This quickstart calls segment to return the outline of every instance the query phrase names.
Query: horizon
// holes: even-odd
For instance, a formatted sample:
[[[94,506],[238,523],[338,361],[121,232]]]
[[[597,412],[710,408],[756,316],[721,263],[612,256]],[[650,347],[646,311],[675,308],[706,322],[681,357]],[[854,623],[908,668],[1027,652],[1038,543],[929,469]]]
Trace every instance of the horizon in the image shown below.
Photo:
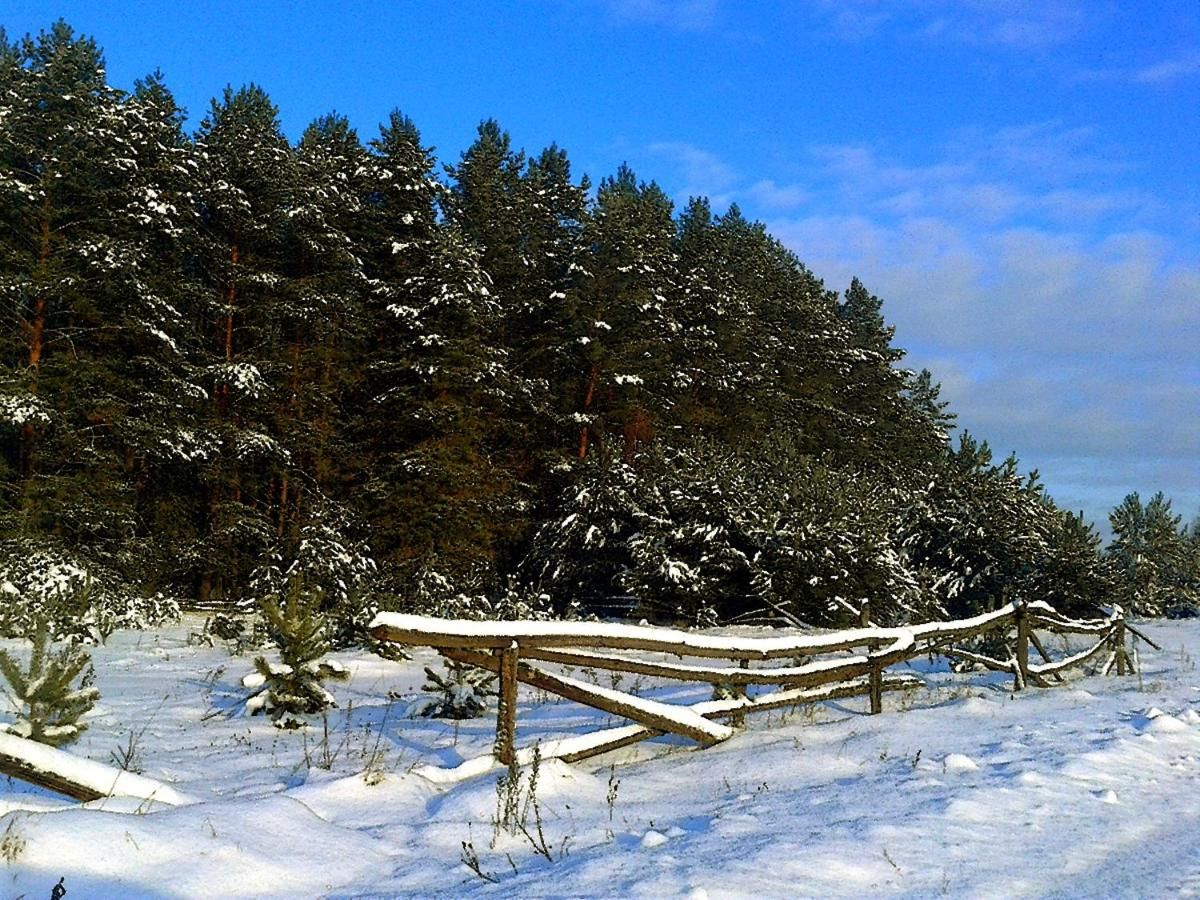
[[[231,3],[167,6],[130,0],[106,4],[17,1],[0,20],[11,40],[62,19],[101,45],[112,85],[125,89],[156,68],[187,111],[190,132],[226,84],[258,83],[278,106],[284,131],[293,141],[314,118],[336,109],[369,141],[394,106],[411,116],[442,164],[455,163],[482,119],[495,118],[528,153],[555,142],[570,154],[575,174],[600,179],[627,161],[642,180],[658,182],[680,207],[692,195],[707,195],[718,212],[735,203],[779,238],[831,289],[843,291],[855,275],[881,299],[908,367],[931,369],[962,428],[1035,470],[1060,507],[1082,512],[1108,538],[1107,513],[1129,493],[1165,493],[1186,524],[1200,515],[1200,357],[1192,345],[1200,331],[1200,204],[1194,122],[1200,96],[1200,19],[1180,1],[1134,11],[1116,4],[1016,3],[999,8],[963,2],[755,4],[752,9],[716,0],[537,0],[489,17],[487,3],[466,3],[452,22],[437,3],[259,4],[230,34]]]

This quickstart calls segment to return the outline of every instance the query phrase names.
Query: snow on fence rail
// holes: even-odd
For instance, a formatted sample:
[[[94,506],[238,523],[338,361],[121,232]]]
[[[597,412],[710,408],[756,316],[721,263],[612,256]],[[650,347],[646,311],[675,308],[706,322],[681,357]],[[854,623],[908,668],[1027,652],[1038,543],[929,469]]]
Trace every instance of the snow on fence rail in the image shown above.
[[[665,733],[682,735],[706,747],[729,738],[748,712],[866,694],[873,714],[882,711],[882,693],[920,685],[917,676],[885,671],[928,652],[961,659],[1014,675],[1014,690],[1061,680],[1061,672],[1107,653],[1101,671],[1135,672],[1136,658],[1124,648],[1129,630],[1151,643],[1127,623],[1119,606],[1103,619],[1077,620],[1066,617],[1045,602],[1013,602],[986,614],[967,619],[891,628],[870,625],[868,604],[861,609],[861,627],[827,634],[762,638],[713,636],[666,628],[598,623],[522,621],[476,622],[381,612],[370,625],[370,632],[380,640],[434,648],[445,658],[495,672],[501,682],[494,759],[506,766],[528,754],[515,747],[517,684],[522,683],[627,719],[633,724],[542,745],[541,756],[576,761]],[[728,686],[734,697],[683,706],[653,700],[546,671],[523,660]],[[1054,661],[1036,632],[1093,636],[1095,644],[1083,651]],[[1005,660],[954,645],[995,631],[1001,632],[1010,654]],[[633,651],[704,659],[704,664],[665,661],[624,655]],[[749,697],[745,689],[751,685],[774,686],[776,690]],[[789,665],[752,668],[750,663],[789,659]],[[712,665],[709,660],[729,661],[734,665]],[[1030,662],[1031,647],[1042,662]]]

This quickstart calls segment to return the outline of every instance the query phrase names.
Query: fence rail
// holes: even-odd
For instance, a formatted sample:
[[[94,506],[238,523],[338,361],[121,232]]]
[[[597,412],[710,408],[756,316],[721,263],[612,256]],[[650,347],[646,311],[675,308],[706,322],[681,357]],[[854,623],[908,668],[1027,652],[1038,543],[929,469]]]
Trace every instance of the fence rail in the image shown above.
[[[882,712],[882,693],[921,685],[914,675],[886,671],[928,652],[963,660],[1013,675],[1015,691],[1062,681],[1062,673],[1108,653],[1100,671],[1135,672],[1135,657],[1124,646],[1131,633],[1148,640],[1128,624],[1119,606],[1104,618],[1081,620],[1067,618],[1045,602],[1015,602],[974,618],[896,628],[871,625],[869,605],[862,606],[860,627],[827,634],[774,637],[724,637],[656,627],[597,623],[521,621],[473,622],[391,613],[379,613],[369,628],[376,639],[436,649],[445,658],[497,673],[500,684],[494,757],[506,765],[523,756],[516,746],[516,686],[522,683],[630,720],[634,724],[542,745],[541,754],[576,761],[664,733],[678,734],[706,747],[729,738],[744,721],[746,713],[830,699],[868,695],[872,714]],[[648,699],[615,688],[606,688],[530,665],[530,661],[726,686],[734,696],[685,706]],[[1037,632],[1093,636],[1097,642],[1086,650],[1053,660]],[[1004,660],[956,644],[996,632],[1009,655]],[[631,651],[705,660],[703,664],[668,661],[627,655]],[[749,686],[775,687],[773,691],[747,697]],[[752,666],[787,659],[785,665]],[[1041,662],[1030,661],[1031,649]]]

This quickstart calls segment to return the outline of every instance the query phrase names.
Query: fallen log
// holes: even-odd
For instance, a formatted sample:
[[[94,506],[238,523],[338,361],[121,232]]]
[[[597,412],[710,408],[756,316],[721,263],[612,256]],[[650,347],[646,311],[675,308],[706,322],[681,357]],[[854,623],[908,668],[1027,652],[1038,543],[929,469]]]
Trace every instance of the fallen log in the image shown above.
[[[184,805],[195,801],[165,783],[116,768],[11,734],[0,733],[0,774],[4,774],[80,801],[87,802],[111,796],[118,796],[158,802],[173,806]]]

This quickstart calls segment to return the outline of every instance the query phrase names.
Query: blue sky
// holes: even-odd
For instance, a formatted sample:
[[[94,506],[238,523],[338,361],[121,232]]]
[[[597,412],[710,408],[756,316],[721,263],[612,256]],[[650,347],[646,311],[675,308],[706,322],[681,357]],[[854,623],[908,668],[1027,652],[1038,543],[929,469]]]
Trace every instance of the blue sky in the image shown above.
[[[223,85],[256,81],[269,91],[294,138],[312,118],[336,108],[368,138],[393,106],[411,115],[443,162],[456,161],[482,118],[494,117],[529,151],[556,141],[569,151],[576,170],[600,178],[627,160],[643,179],[655,179],[681,203],[700,193],[765,221],[830,287],[843,288],[857,274],[879,296],[913,367],[930,366],[964,426],[1039,471],[1058,501],[1099,521],[1130,490],[1165,491],[1188,521],[1200,512],[1200,9],[1195,0],[787,0],[569,0],[337,2],[73,2],[9,0],[0,4],[0,21],[12,36],[39,29],[60,15],[106,48],[111,83],[122,87],[159,66],[195,124]]]

